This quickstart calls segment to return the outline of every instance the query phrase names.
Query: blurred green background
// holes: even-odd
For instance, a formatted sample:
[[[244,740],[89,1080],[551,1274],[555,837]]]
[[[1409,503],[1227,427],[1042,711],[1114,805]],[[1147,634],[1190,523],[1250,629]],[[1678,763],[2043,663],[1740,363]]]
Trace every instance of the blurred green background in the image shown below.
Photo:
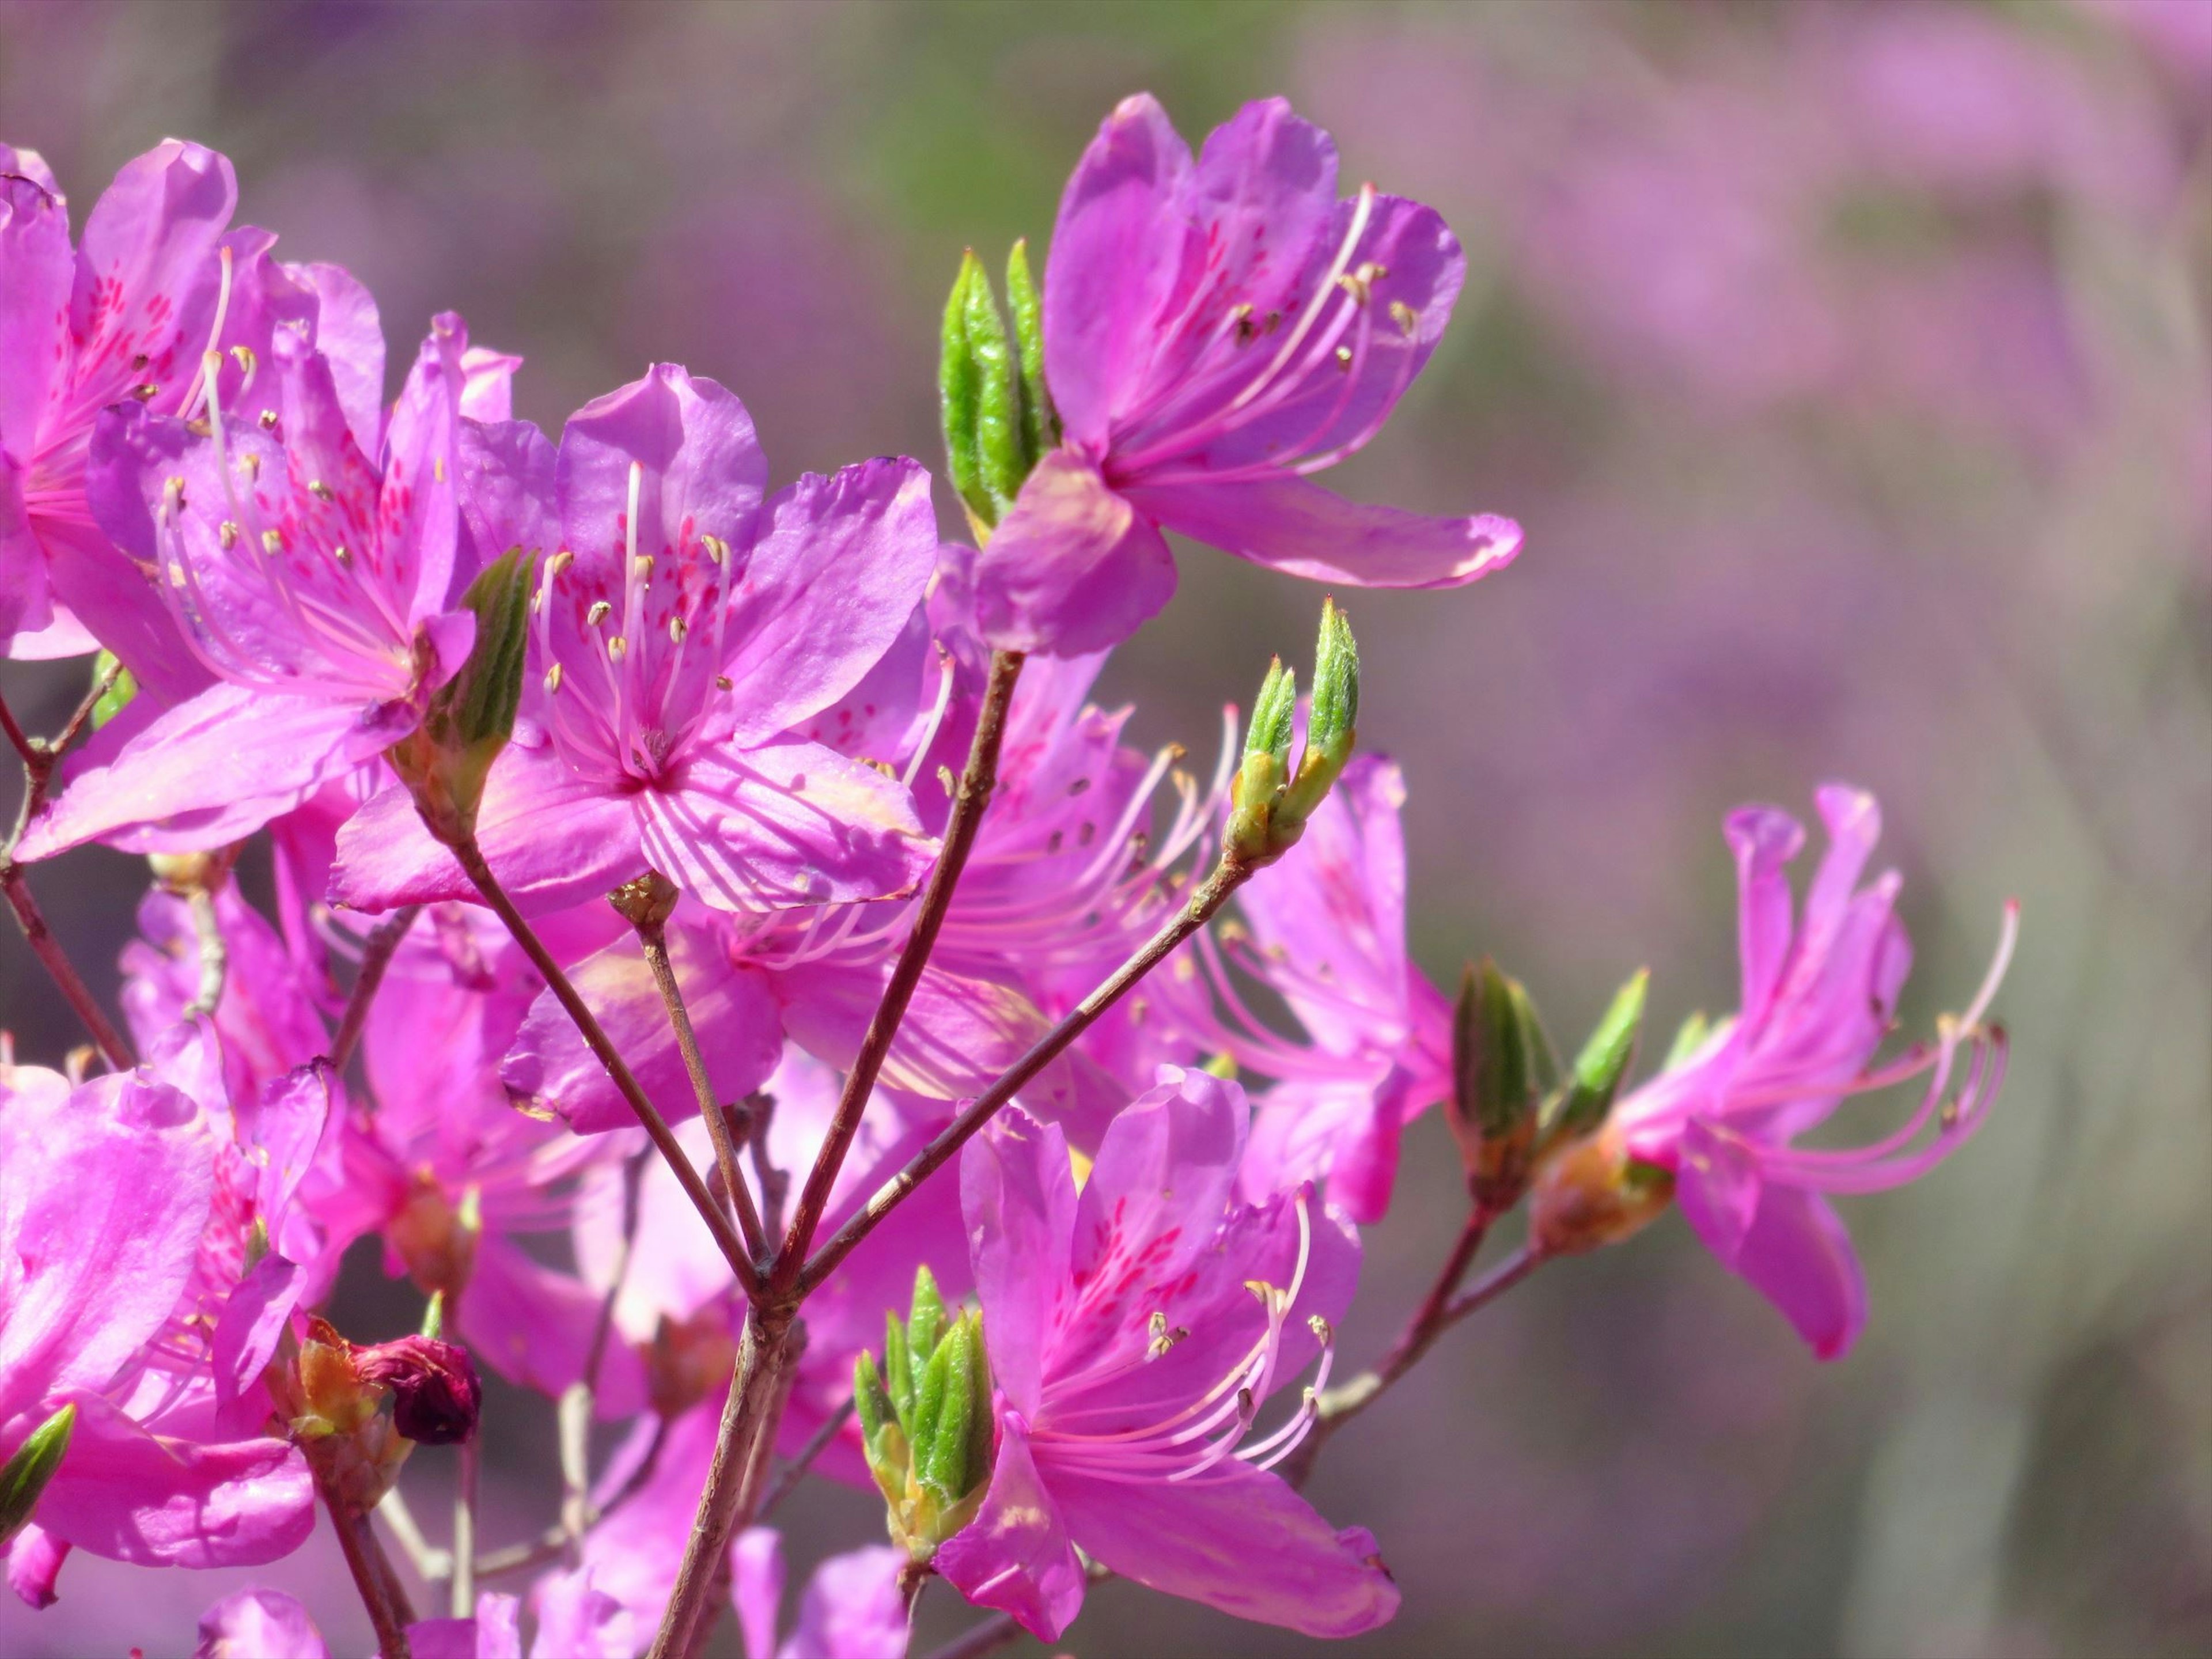
[[[1720,815],[1751,797],[1807,811],[1814,784],[1840,776],[1880,793],[1919,957],[1908,1017],[1964,1000],[2012,894],[2026,907],[2021,955],[1997,1006],[2016,1037],[2010,1081],[1980,1140],[1918,1187],[1845,1205],[1871,1279],[1872,1328],[1848,1361],[1823,1368],[1672,1218],[1624,1251],[1558,1266],[1450,1339],[1392,1401],[1332,1443],[1312,1491],[1332,1518],[1375,1529],[1407,1597],[1396,1625],[1346,1650],[1364,1654],[2181,1655],[2212,1652],[2212,0],[2045,3],[1357,3],[225,5],[0,5],[0,132],[47,155],[80,218],[119,162],[171,131],[221,147],[240,167],[244,216],[370,283],[402,363],[434,309],[462,310],[477,338],[526,354],[519,408],[544,424],[663,358],[725,380],[750,404],[780,479],[882,451],[934,457],[933,325],[961,249],[1048,236],[1060,183],[1097,120],[1127,91],[1153,90],[1194,141],[1245,100],[1279,91],[1336,134],[1347,173],[1437,204],[1468,246],[1469,280],[1447,343],[1384,436],[1334,481],[1362,498],[1520,518],[1528,550],[1510,573],[1459,594],[1352,596],[1369,669],[1361,738],[1405,764],[1416,952],[1440,982],[1485,950],[1528,981],[1558,1027],[1578,1030],[1629,969],[1652,964],[1660,1023],[1732,998],[1734,915]],[[1248,698],[1270,651],[1304,654],[1320,594],[1211,554],[1191,555],[1174,605],[1111,664],[1105,694],[1139,702],[1139,735],[1210,753],[1220,702]],[[79,1563],[52,1613],[0,1613],[0,1645],[17,1653],[110,1651],[173,1629],[242,1577],[295,1584],[329,1568],[315,1553],[273,1575],[108,1574]],[[1415,1298],[1455,1224],[1456,1164],[1433,1121],[1413,1139],[1396,1213],[1372,1232],[1348,1358],[1379,1352]],[[1288,1653],[1299,1643],[1115,1585],[1098,1591],[1063,1646],[1097,1655]],[[72,948],[108,991],[143,876],[96,852],[37,879]],[[32,1055],[66,1046],[66,1019],[12,933],[0,949],[0,1015]],[[794,1571],[873,1528],[868,1500],[825,1491],[787,1514]],[[78,690],[76,670],[9,665],[8,695],[51,726]],[[495,1441],[495,1472],[524,1493],[550,1480],[550,1437]],[[364,1647],[342,1603],[318,1595],[335,1647]],[[933,1639],[968,1616],[940,1593],[922,1617]]]

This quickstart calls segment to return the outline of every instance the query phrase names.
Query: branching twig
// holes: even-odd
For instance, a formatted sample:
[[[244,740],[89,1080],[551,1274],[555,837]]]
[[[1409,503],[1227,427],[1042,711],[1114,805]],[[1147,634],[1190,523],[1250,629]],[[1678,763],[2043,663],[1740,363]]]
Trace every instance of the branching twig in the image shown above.
[[[708,1127],[716,1163],[747,1248],[757,1261],[765,1255],[767,1242],[751,1193],[744,1182],[738,1161],[738,1151],[716,1095],[668,952],[664,921],[650,920],[633,920],[644,954],[665,1006],[696,1098],[699,1111]]]
[[[794,1284],[882,1066],[935,944],[996,783],[998,761],[1006,718],[1024,658],[1020,652],[994,651],[977,725],[962,775],[958,781],[940,853],[917,907],[914,922],[846,1080],[836,1110],[799,1196],[774,1275],[780,1289]]]
[[[750,1298],[762,1290],[761,1279],[742,1241],[714,1200],[662,1115],[650,1100],[588,1006],[499,883],[471,836],[452,849],[486,902],[499,916],[563,1007],[638,1118],[700,1216]]]
[[[573,1542],[564,1525],[550,1527],[532,1542],[507,1547],[477,1558],[476,1567],[477,1577],[485,1578],[542,1565],[562,1557]],[[642,1458],[605,1503],[591,1510],[590,1522],[594,1524],[612,1516],[634,1498],[653,1476],[668,1437],[667,1420],[659,1419]]]
[[[802,1295],[817,1287],[860,1241],[925,1180],[942,1166],[1016,1094],[1066,1049],[1111,1006],[1218,912],[1231,894],[1261,866],[1224,854],[1176,917],[965,1109],[830,1238],[807,1263],[798,1281]]]
[[[412,1659],[405,1626],[411,1620],[396,1594],[397,1585],[366,1516],[355,1513],[319,1478],[316,1484],[331,1522],[348,1568],[375,1630],[380,1659]]]

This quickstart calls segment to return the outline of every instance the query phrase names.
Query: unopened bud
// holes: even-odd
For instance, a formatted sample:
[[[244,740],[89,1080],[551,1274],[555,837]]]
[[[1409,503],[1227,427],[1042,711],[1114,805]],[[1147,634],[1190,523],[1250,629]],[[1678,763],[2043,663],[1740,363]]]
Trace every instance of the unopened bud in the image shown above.
[[[0,1550],[3,1550],[32,1519],[39,1503],[68,1450],[76,1415],[76,1405],[65,1405],[35,1428],[0,1470]]]
[[[1465,971],[1454,1022],[1454,1085],[1449,1117],[1476,1205],[1494,1215],[1510,1209],[1527,1188],[1540,1103],[1556,1083],[1557,1069],[1550,1045],[1525,988],[1486,957]]]
[[[1648,992],[1649,971],[1640,969],[1617,993],[1573,1064],[1565,1088],[1546,1115],[1542,1136],[1546,1146],[1592,1133],[1605,1121],[1633,1059]]]
[[[641,933],[663,927],[674,911],[681,889],[658,872],[649,869],[644,874],[612,890],[607,896],[609,905]]]
[[[459,1346],[433,1337],[412,1335],[356,1351],[356,1371],[363,1381],[389,1387],[393,1397],[393,1419],[399,1433],[418,1444],[461,1444],[474,1436],[481,1407],[481,1384],[467,1351]]]
[[[1022,416],[1021,431],[1024,474],[1060,441],[1061,427],[1045,380],[1041,298],[1031,275],[1024,240],[1017,240],[1010,252],[1006,274],[1008,306],[1013,326]]]
[[[289,1426],[293,1437],[333,1498],[356,1514],[373,1510],[394,1485],[414,1443],[399,1431],[394,1418],[395,1396],[391,1388],[362,1376],[356,1358],[360,1352],[320,1317],[311,1317],[307,1340],[300,1344],[287,1392],[295,1410]]]
[[[1610,1127],[1566,1145],[1547,1162],[1536,1178],[1530,1200],[1529,1248],[1540,1257],[1583,1253],[1629,1239],[1656,1218],[1673,1200],[1675,1182],[1672,1171],[1631,1157],[1618,1129]]]
[[[387,751],[387,757],[413,794],[418,811],[433,836],[447,845],[458,845],[472,836],[488,772],[510,738],[519,707],[527,647],[529,605],[535,560],[515,547],[481,571],[462,599],[477,617],[475,641],[466,663],[431,696],[421,726]]]
[[[1232,785],[1231,816],[1224,838],[1224,854],[1249,865],[1270,863],[1294,845],[1354,752],[1359,693],[1358,651],[1347,622],[1332,601],[1325,599],[1316,650],[1313,697],[1308,712],[1305,746],[1294,769],[1288,762],[1297,708],[1296,675],[1273,659],[1256,701],[1243,762]]]
[[[971,250],[965,253],[944,314],[939,374],[940,406],[950,477],[981,539],[1006,513],[1027,474],[1015,359],[988,274]]]
[[[979,1315],[968,1310],[949,1317],[927,1267],[919,1268],[910,1316],[904,1324],[890,1316],[884,1364],[864,1350],[855,1362],[854,1397],[867,1463],[886,1502],[889,1533],[916,1564],[929,1562],[938,1546],[973,1520],[988,1486],[994,1447],[992,1387]]]

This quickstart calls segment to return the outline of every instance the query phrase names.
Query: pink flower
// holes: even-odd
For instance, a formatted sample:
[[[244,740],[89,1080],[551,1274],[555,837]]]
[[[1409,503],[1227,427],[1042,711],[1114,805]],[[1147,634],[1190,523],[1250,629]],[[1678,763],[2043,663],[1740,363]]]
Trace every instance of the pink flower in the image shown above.
[[[181,647],[215,683],[146,723],[120,720],[99,734],[68,789],[25,833],[22,856],[42,859],[94,838],[131,851],[198,851],[236,841],[303,802],[324,784],[370,761],[418,724],[428,695],[461,665],[474,638],[473,614],[447,608],[458,544],[454,434],[465,379],[464,328],[450,315],[439,319],[404,390],[378,466],[355,441],[330,361],[280,331],[271,349],[280,408],[274,420],[248,420],[215,406],[204,424],[131,410],[110,414],[95,444],[91,490],[104,527],[150,573],[171,611]]]
[[[558,449],[521,422],[471,427],[466,451],[468,533],[477,550],[542,549],[522,726],[492,770],[477,828],[486,858],[520,903],[538,909],[602,894],[652,866],[719,909],[753,910],[895,896],[912,889],[932,855],[905,789],[867,765],[788,733],[852,690],[902,634],[935,565],[938,546],[926,472],[910,460],[872,459],[827,478],[809,475],[763,505],[767,465],[744,406],[717,383],[665,364],[573,416]],[[393,788],[371,803],[342,833],[332,897],[364,910],[474,894],[459,865],[422,830],[406,792]]]
[[[305,1160],[285,1126],[307,1103],[290,1096],[271,1102],[257,1163],[233,1158],[221,1125],[180,1082],[219,1087],[219,1066],[190,1035],[161,1058],[167,1062],[74,1086],[52,1072],[10,1066],[0,1073],[0,1455],[12,1452],[31,1429],[64,1403],[78,1407],[73,1438],[31,1524],[9,1547],[9,1577],[24,1600],[44,1606],[69,1548],[137,1564],[207,1566],[268,1562],[295,1549],[313,1526],[313,1492],[305,1463],[290,1445],[259,1434],[268,1400],[226,1396],[211,1373],[224,1345],[224,1300],[238,1277],[241,1224],[264,1215],[281,1227],[288,1189]]]
[[[1881,830],[1879,805],[1866,792],[1829,785],[1817,797],[1831,840],[1796,926],[1786,867],[1804,845],[1803,827],[1778,808],[1749,806],[1731,814],[1726,827],[1739,870],[1742,992],[1740,1011],[1682,1061],[1620,1101],[1606,1130],[1632,1158],[1674,1171],[1684,1216],[1713,1253],[1777,1305],[1822,1359],[1847,1352],[1865,1320],[1865,1289],[1856,1255],[1826,1195],[1883,1190],[1916,1179],[1956,1151],[1983,1122],[2002,1079],[2006,1048],[2002,1031],[1981,1024],[2012,951],[2017,909],[2008,905],[1996,962],[1965,1014],[1939,1020],[1939,1041],[1876,1067],[1911,960],[1908,939],[1893,909],[1900,879],[1893,870],[1857,886]],[[1866,1146],[1835,1150],[1796,1146],[1850,1097],[1924,1073],[1929,1077],[1920,1106],[1899,1129]]]
[[[1043,325],[1046,372],[1066,441],[1040,463],[975,564],[979,613],[993,645],[1074,654],[1115,644],[1164,605],[1176,584],[1163,527],[1296,575],[1363,586],[1457,586],[1502,566],[1519,550],[1519,527],[1499,518],[1438,519],[1352,504],[1304,480],[1366,444],[1434,349],[1462,284],[1465,261],[1456,240],[1431,209],[1363,186],[1351,201],[1339,200],[1334,145],[1279,99],[1250,104],[1212,135],[1195,161],[1155,100],[1138,94],[1120,104],[1085,155],[1064,193],[1046,270]]]
[[[1406,871],[1400,815],[1406,793],[1399,768],[1380,757],[1358,757],[1351,763],[1292,851],[1238,894],[1244,927],[1197,939],[1194,958],[1215,994],[1220,1017],[1182,997],[1165,1006],[1199,1045],[1277,1080],[1261,1098],[1243,1175],[1246,1196],[1258,1202],[1306,1180],[1326,1181],[1328,1200],[1360,1224],[1380,1220],[1389,1206],[1403,1126],[1450,1091],[1450,1006],[1408,957],[1405,943]],[[1303,1045],[1273,1034],[1250,1012],[1227,974],[1224,957],[1282,998],[1309,1037]]]
[[[1054,1640],[1080,1610],[1085,1580],[1076,1548],[1127,1577],[1241,1617],[1326,1637],[1357,1634],[1388,1621],[1400,1598],[1364,1528],[1335,1532],[1267,1466],[1293,1448],[1310,1422],[1303,1408],[1279,1431],[1249,1439],[1257,1410],[1279,1385],[1329,1350],[1331,1328],[1350,1302],[1357,1273],[1357,1240],[1301,1189],[1255,1208],[1233,1200],[1245,1141],[1242,1091],[1203,1073],[1162,1067],[1162,1083],[1116,1117],[1079,1198],[1064,1136],[1010,1108],[963,1154],[962,1201],[997,1392],[1000,1437],[988,1495],[976,1520],[939,1547],[936,1567],[971,1601],[1008,1611],[1041,1639]]]
[[[382,343],[375,340],[374,374],[353,373],[353,320],[365,315],[374,337],[374,309],[356,282],[335,266],[282,266],[268,256],[276,238],[257,228],[227,229],[238,195],[229,161],[203,147],[170,138],[126,164],[94,208],[73,252],[65,200],[38,155],[0,144],[0,630],[11,656],[52,657],[91,651],[96,640],[116,652],[146,685],[169,698],[188,694],[204,682],[189,664],[178,664],[160,597],[96,526],[87,494],[87,462],[99,416],[111,404],[137,403],[155,415],[196,416],[218,392],[221,406],[250,418],[275,405],[267,385],[254,388],[253,362],[269,357],[276,333],[310,339],[326,316],[344,376],[381,381]],[[211,386],[202,353],[223,353]]]

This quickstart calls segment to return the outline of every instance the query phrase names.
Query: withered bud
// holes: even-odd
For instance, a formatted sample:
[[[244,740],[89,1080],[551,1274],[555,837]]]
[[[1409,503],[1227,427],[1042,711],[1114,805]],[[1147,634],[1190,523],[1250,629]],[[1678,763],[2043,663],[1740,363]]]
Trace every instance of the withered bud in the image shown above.
[[[466,1349],[436,1338],[412,1335],[355,1351],[357,1373],[364,1382],[389,1388],[393,1396],[393,1421],[400,1434],[415,1443],[436,1445],[462,1443],[474,1437],[481,1406],[481,1384]]]

